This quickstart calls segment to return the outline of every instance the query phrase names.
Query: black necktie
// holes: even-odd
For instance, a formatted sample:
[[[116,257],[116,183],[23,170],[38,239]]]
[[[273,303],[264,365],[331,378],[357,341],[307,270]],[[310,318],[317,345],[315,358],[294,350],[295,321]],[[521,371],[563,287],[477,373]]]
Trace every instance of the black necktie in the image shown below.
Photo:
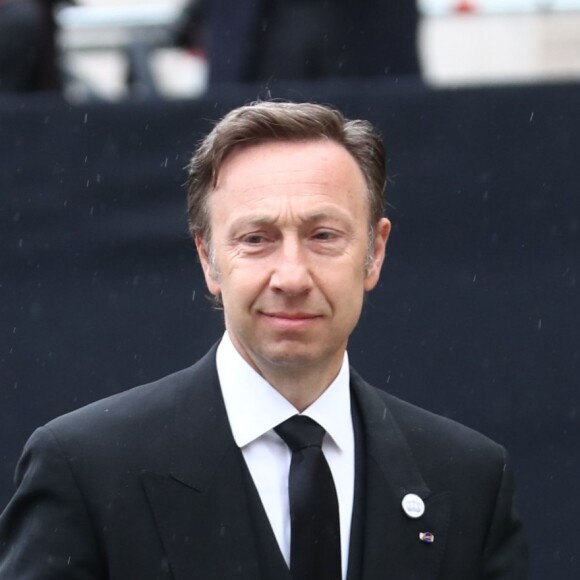
[[[292,451],[292,458],[289,475],[289,491],[291,526],[291,554],[290,569],[293,580],[341,580],[341,560],[339,519],[337,495],[330,469],[321,449],[322,441],[325,431],[320,425],[308,417],[296,415],[276,427],[276,431]]]

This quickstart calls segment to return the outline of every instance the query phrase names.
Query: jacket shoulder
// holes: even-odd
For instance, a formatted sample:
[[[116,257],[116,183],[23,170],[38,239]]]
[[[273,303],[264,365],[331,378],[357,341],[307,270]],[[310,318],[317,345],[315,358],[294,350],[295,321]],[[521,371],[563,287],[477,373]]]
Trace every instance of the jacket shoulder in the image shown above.
[[[403,436],[410,450],[418,462],[427,467],[432,466],[434,471],[438,472],[446,465],[450,471],[460,471],[472,468],[481,475],[480,469],[490,469],[497,473],[502,471],[507,459],[505,450],[502,446],[483,434],[450,418],[437,414],[408,402],[366,383],[355,373],[355,380],[360,396],[366,401],[365,405],[367,409],[380,408],[385,416],[390,416]],[[375,418],[380,416],[373,410]]]
[[[42,430],[49,431],[56,440],[71,445],[78,444],[98,446],[118,444],[116,442],[138,441],[141,436],[144,441],[154,437],[160,438],[172,428],[176,408],[183,397],[195,397],[203,392],[217,375],[215,369],[215,355],[211,351],[192,366],[149,383],[141,385],[94,402],[56,418],[47,423]]]
[[[419,437],[423,432],[430,437],[435,437],[448,445],[454,442],[459,445],[466,445],[471,447],[475,445],[491,449],[499,450],[501,446],[490,438],[482,433],[451,418],[430,411],[398,398],[388,393],[376,389],[395,418],[401,426],[409,435],[414,433]]]

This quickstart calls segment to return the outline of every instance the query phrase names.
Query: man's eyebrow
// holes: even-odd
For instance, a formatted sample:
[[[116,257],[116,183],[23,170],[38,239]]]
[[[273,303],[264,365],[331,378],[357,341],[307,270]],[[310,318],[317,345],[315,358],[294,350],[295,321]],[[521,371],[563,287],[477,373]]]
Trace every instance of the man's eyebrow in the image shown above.
[[[246,215],[242,215],[234,219],[232,223],[232,227],[248,226],[255,227],[275,224],[279,219],[277,215],[269,214],[257,214],[249,213]],[[321,210],[308,213],[300,218],[300,223],[314,223],[326,220],[335,220],[344,221],[348,219],[347,213],[337,208],[333,208],[326,210]]]
[[[253,226],[270,225],[276,221],[276,217],[272,215],[264,214],[253,214],[249,214],[240,216],[234,219],[232,223],[232,227],[247,226]]]

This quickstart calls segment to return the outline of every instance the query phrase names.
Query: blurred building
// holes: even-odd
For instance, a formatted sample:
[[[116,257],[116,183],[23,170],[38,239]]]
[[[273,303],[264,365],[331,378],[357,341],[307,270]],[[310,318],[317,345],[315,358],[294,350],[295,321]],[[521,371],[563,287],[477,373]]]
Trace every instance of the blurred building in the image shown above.
[[[419,13],[418,50],[421,72],[425,81],[434,86],[547,81],[580,79],[580,0],[417,0]],[[171,97],[193,97],[205,91],[208,80],[208,66],[203,54],[170,47],[171,37],[186,0],[78,0],[79,7],[62,10],[60,17],[62,28],[60,43],[65,55],[66,65],[78,82],[72,90],[82,97],[84,85],[103,98],[122,98],[128,94],[127,77],[127,48],[136,40],[150,42],[153,49],[147,57],[152,77],[157,84],[161,95]]]

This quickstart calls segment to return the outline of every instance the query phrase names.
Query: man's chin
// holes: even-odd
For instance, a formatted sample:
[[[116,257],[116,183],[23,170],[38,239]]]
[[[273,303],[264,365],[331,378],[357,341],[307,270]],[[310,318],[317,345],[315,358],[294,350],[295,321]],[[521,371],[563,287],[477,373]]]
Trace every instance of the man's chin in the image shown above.
[[[290,369],[294,368],[299,369],[305,369],[312,366],[316,366],[318,357],[311,346],[303,344],[287,344],[283,346],[281,344],[279,348],[268,348],[263,350],[260,357],[265,362],[270,365],[282,368]]]

